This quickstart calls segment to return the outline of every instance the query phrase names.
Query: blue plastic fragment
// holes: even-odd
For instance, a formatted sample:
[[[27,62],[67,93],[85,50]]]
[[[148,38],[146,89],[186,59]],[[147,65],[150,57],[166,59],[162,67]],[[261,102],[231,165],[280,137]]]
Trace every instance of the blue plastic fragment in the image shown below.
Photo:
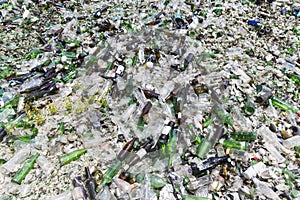
[[[181,18],[181,15],[179,13],[175,13],[174,16],[174,18]]]
[[[261,22],[258,20],[248,20],[248,25],[257,26],[259,25],[257,24]]]
[[[9,2],[6,0],[2,1],[0,1],[0,5],[7,4]]]
[[[8,87],[9,87],[13,86],[19,84],[17,85],[23,84],[23,82],[15,80],[11,80],[10,82],[9,80]]]
[[[295,17],[300,17],[300,6],[298,7],[293,8],[293,15],[297,16]]]
[[[284,8],[281,10],[281,14],[285,14],[287,10],[288,9]]]

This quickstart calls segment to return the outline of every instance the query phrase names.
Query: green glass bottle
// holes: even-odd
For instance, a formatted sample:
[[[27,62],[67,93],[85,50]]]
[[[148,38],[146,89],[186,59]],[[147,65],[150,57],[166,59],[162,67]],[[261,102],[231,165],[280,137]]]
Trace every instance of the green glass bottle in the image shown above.
[[[287,169],[282,169],[282,173],[287,175],[290,180],[294,181],[299,178],[298,177],[295,173],[294,173],[291,171]]]
[[[76,58],[76,53],[72,52],[63,52],[62,51],[61,56],[66,56],[68,58]]]
[[[154,144],[154,140],[151,138],[147,138],[145,142],[141,143],[140,149],[135,153],[129,154],[126,160],[126,165],[124,167],[125,171],[126,171],[132,166],[139,162],[146,156],[148,152],[150,152]]]
[[[81,42],[81,41],[74,39],[68,39],[70,40],[66,40],[67,45],[68,44],[71,44],[75,46],[80,46]]]
[[[120,170],[122,166],[122,161],[118,160],[116,160],[112,166],[107,170],[102,178],[100,185],[103,187],[112,181],[113,178],[117,175]]]
[[[78,69],[77,71],[76,69],[72,71],[68,74],[62,78],[62,80],[65,84],[66,83],[70,80],[76,78],[76,77],[78,73]]]
[[[33,50],[28,54],[25,56],[25,59],[30,60],[31,59],[35,59],[37,56],[38,55],[44,52],[41,50],[35,49]]]
[[[215,116],[212,115],[212,116],[203,122],[203,127],[205,128],[208,127],[211,123],[212,125],[213,120],[214,122]]]
[[[25,161],[25,162],[21,169],[17,172],[15,176],[13,177],[12,182],[14,182],[18,184],[22,184],[21,183],[25,178],[26,176],[34,166],[34,164],[36,160],[39,156],[41,154],[37,153],[36,154],[32,156],[32,157]]]
[[[296,34],[294,35],[300,36],[300,30],[295,27],[293,27],[293,32]]]
[[[45,67],[49,66],[52,62],[53,61],[49,59],[45,61],[42,65],[44,67]]]
[[[284,72],[288,77],[292,79],[295,83],[300,84],[300,76],[295,74],[287,73],[289,72]]]
[[[196,153],[197,156],[201,158],[204,158],[209,151],[211,147],[212,146],[210,141],[205,138],[204,139],[203,138],[198,146]]]
[[[217,118],[224,124],[229,124],[227,125],[233,126],[233,121],[229,115],[230,114],[227,114],[225,110],[218,104],[215,104],[212,109]]]
[[[297,147],[294,147],[295,152],[298,157],[300,157],[300,146],[295,146]]]
[[[295,189],[292,189],[290,193],[291,197],[294,199],[299,198],[300,196],[300,191]]]
[[[80,149],[73,151],[69,153],[59,156],[59,159],[61,166],[65,165],[75,160],[76,160],[82,155],[87,152],[87,149]]]
[[[119,153],[118,152],[117,158],[113,164],[105,173],[102,178],[101,183],[100,181],[100,186],[101,188],[110,183],[115,176],[117,175],[120,170],[122,166],[122,161],[124,161],[128,156],[132,150],[135,142],[136,140],[136,138],[133,138],[132,140],[127,143],[126,144]]]
[[[150,179],[150,184],[152,188],[157,189],[164,187],[166,184],[166,182],[160,177],[156,175],[151,174]]]
[[[230,137],[233,139],[237,140],[238,141],[243,141],[250,142],[256,140],[257,135],[256,132],[247,132],[241,131],[238,131],[230,133]]]
[[[171,132],[175,125],[175,122],[171,121],[163,128],[162,133],[160,136],[156,145],[157,149],[160,149],[160,157],[162,158],[166,158],[164,157],[168,156],[168,149],[167,145],[169,141],[169,137]],[[170,141],[171,143],[171,140]]]
[[[145,175],[141,173],[140,173],[136,175],[135,178],[136,182],[138,183],[142,183],[144,181],[145,177]]]
[[[19,140],[23,142],[28,142],[33,139],[37,136],[37,132],[36,132],[32,134],[28,134],[21,136],[13,136],[13,135],[7,138],[6,141],[7,144],[12,143],[17,140]]]
[[[172,160],[174,155],[176,151],[176,147],[177,135],[178,135],[177,130],[173,129],[171,129],[169,136],[169,138],[167,144],[167,150],[169,158],[168,165],[170,168],[172,165]]]
[[[276,97],[273,97],[271,100],[273,106],[277,107],[285,111],[287,110],[291,110],[294,113],[296,113],[299,109],[294,108],[293,106],[281,100]]]
[[[129,97],[131,96],[134,88],[133,81],[133,76],[131,76],[127,79],[127,83],[124,91],[124,96]]]
[[[247,100],[245,104],[244,111],[246,114],[246,115],[250,115],[249,116],[254,114],[255,110],[255,105],[252,100],[248,97],[247,96]]]
[[[248,150],[248,143],[246,142],[241,142],[233,140],[225,140],[223,139],[219,141],[222,145],[228,148],[232,148],[246,151]]]
[[[7,162],[7,160],[3,159],[0,158],[0,165],[1,165]]]
[[[11,71],[11,67],[5,67],[7,68],[3,70],[0,74],[0,79],[5,78],[10,75]]]
[[[141,116],[138,118],[137,127],[140,131],[143,131],[144,129],[145,122],[143,117]]]
[[[218,15],[221,15],[222,13],[222,9],[220,8],[216,9],[214,9],[213,12]]]
[[[64,134],[64,122],[61,122],[58,129],[58,134],[60,135]]]
[[[137,65],[138,57],[136,53],[132,59],[132,66],[135,67]]]

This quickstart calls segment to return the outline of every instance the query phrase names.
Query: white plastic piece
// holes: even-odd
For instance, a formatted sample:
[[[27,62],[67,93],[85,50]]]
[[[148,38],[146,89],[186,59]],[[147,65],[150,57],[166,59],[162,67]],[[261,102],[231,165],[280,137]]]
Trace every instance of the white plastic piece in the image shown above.
[[[219,191],[224,184],[220,181],[213,181],[209,186],[210,191]]]
[[[193,21],[189,26],[191,29],[196,29],[199,23],[199,21],[197,17],[193,17],[193,19],[192,17]]]
[[[62,56],[61,59],[61,60],[63,63],[67,61],[67,57],[66,56]]]
[[[22,17],[23,17],[23,19],[27,18],[30,14],[30,11],[26,9],[25,10]]]
[[[271,144],[269,144],[267,149],[271,155],[270,157],[275,159],[278,163],[282,163],[285,162],[286,159],[282,156],[278,150]]]
[[[23,110],[24,108],[24,104],[25,106],[24,101],[24,97],[20,97],[19,100],[17,108],[17,112],[19,112]]]
[[[172,128],[172,127],[167,125],[167,126],[164,127],[162,133],[164,135],[168,135],[168,134]]]
[[[266,166],[263,162],[259,162],[259,163],[254,164],[256,165],[250,166],[244,173],[244,175],[247,179],[251,179],[262,172],[266,170]]]
[[[125,69],[123,65],[118,65],[116,72],[116,74],[120,75],[123,74],[123,73]]]
[[[283,141],[283,145],[287,148],[292,148],[296,146],[299,146],[300,144],[300,135],[295,135],[297,136],[294,136],[290,138]]]
[[[154,64],[151,62],[146,62],[146,66],[149,68],[153,68]]]

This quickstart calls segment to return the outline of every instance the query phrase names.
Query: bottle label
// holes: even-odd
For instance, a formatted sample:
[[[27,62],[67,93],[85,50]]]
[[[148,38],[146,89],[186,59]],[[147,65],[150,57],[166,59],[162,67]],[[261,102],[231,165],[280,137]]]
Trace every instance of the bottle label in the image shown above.
[[[144,157],[147,153],[147,151],[143,148],[142,148],[138,151],[137,151],[136,155],[137,153],[137,155],[140,159]]]
[[[124,66],[120,65],[118,65],[118,67],[116,71],[116,74],[120,75],[123,74],[124,70],[125,70]]]
[[[162,132],[163,135],[168,135],[169,131],[170,133],[171,127],[172,126],[168,126],[164,127],[164,128]]]
[[[181,119],[182,117],[182,116],[181,112],[178,112],[178,119]]]

